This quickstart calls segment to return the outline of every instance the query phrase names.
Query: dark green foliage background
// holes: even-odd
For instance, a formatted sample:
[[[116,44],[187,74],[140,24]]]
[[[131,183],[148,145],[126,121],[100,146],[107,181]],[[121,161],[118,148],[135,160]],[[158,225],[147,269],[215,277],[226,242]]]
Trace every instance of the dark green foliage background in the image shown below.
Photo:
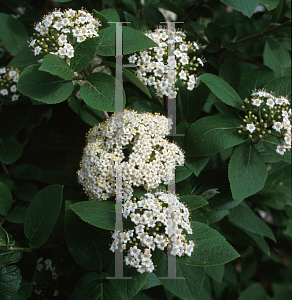
[[[146,0],[143,7],[138,0],[74,1],[0,0],[0,39],[3,44],[0,54],[0,66],[17,66],[22,73],[17,87],[25,96],[13,103],[2,103],[0,115],[0,300],[51,299],[108,299],[112,300],[127,299],[184,299],[188,300],[263,299],[283,300],[292,298],[292,252],[291,151],[281,156],[275,152],[273,141],[268,138],[258,144],[253,144],[248,137],[237,132],[244,116],[241,105],[254,89],[264,88],[279,95],[291,97],[291,0],[242,1],[238,0]],[[85,144],[85,135],[91,127],[105,119],[101,110],[114,111],[114,89],[109,93],[105,85],[114,87],[114,78],[106,74],[96,73],[89,76],[81,91],[84,101],[77,100],[73,92],[73,71],[85,68],[96,54],[104,56],[103,64],[115,70],[115,29],[113,24],[109,25],[107,21],[132,21],[125,28],[124,63],[128,63],[126,55],[155,45],[140,34],[165,20],[157,8],[164,8],[175,12],[187,33],[187,40],[197,41],[204,46],[197,54],[206,58],[205,68],[199,68],[200,86],[191,92],[178,81],[177,110],[177,133],[184,133],[183,137],[170,138],[186,151],[186,166],[176,168],[176,189],[182,200],[189,206],[194,233],[188,239],[195,239],[198,245],[191,258],[177,258],[177,276],[185,279],[165,280],[167,265],[167,254],[156,249],[152,258],[158,269],[152,274],[140,274],[134,269],[124,268],[124,276],[131,276],[132,280],[109,280],[114,274],[114,254],[109,250],[115,215],[113,201],[95,202],[89,201],[76,177]],[[100,18],[103,25],[100,37],[87,40],[75,49],[79,60],[72,60],[71,68],[56,56],[47,55],[41,65],[36,62],[43,56],[35,57],[27,46],[27,38],[33,34],[33,25],[55,7],[79,9],[83,6]],[[153,89],[145,87],[127,68],[124,72],[125,108],[141,111],[167,113],[156,97]],[[59,276],[55,281],[47,271],[36,272],[36,262],[40,257],[51,259]],[[26,7],[25,13],[15,20],[11,15],[17,13],[17,7]],[[139,188],[135,190],[135,196],[143,195],[144,191]],[[42,289],[42,294],[36,295],[34,289]],[[42,83],[49,84],[47,90],[42,89]],[[260,1],[262,9],[254,13]],[[59,296],[52,296],[55,290],[59,291]]]

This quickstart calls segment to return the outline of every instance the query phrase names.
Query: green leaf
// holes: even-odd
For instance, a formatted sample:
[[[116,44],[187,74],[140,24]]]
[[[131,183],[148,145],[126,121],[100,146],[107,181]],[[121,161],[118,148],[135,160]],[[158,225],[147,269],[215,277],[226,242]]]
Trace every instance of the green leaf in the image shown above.
[[[241,80],[241,70],[239,62],[235,59],[233,58],[229,58],[222,64],[221,65],[219,71],[219,77],[229,84],[236,90]]]
[[[33,287],[30,283],[23,280],[22,281],[16,295],[13,296],[11,300],[25,300],[31,297],[33,291]]]
[[[236,147],[232,156],[229,162],[228,169],[228,174],[232,195],[234,199],[239,199],[246,198],[258,192],[263,188],[268,175],[268,173],[264,162],[261,156],[257,150],[256,150],[248,141]]]
[[[15,241],[12,236],[7,234],[7,233],[4,229],[0,227],[0,236],[2,230],[2,235],[5,234],[6,234],[6,240],[4,245],[1,245],[1,241],[0,244],[0,265],[5,264],[7,265],[10,264],[18,262],[21,259],[22,255],[22,251],[17,249],[19,246]],[[13,247],[14,249],[12,250],[7,247]]]
[[[238,300],[266,300],[271,298],[266,294],[266,293],[263,287],[260,283],[254,283],[247,288],[239,295]]]
[[[131,268],[125,267],[123,271],[123,276],[126,277],[133,277],[130,279],[109,279],[112,284],[115,290],[123,300],[129,300],[133,298],[142,288],[146,282],[148,275],[147,271],[146,273],[141,274],[137,272],[136,268]],[[114,259],[110,267],[110,272],[109,277],[114,277],[115,267],[115,261]]]
[[[208,204],[208,200],[207,202],[203,197],[195,195],[184,195],[179,197],[180,198],[180,202],[184,203],[188,208],[189,211],[191,211],[199,208]]]
[[[71,0],[55,0],[53,1],[63,3],[73,1]]]
[[[262,0],[259,2],[263,5],[270,11],[274,9],[278,6],[279,2],[279,0]]]
[[[140,79],[133,73],[125,68],[123,68],[122,71],[124,75],[125,75],[127,79],[135,85],[149,97],[152,98],[152,97],[146,85],[144,85]],[[110,66],[116,68],[116,64],[114,62],[104,61],[100,64],[103,65]]]
[[[49,54],[45,56],[43,61],[39,69],[39,71],[44,71],[57,76],[66,80],[72,79],[74,77],[74,73],[70,68],[68,64],[61,58],[57,55]]]
[[[246,205],[242,204],[241,204],[236,207],[230,210],[230,212],[227,216],[230,222],[239,227],[250,232],[267,237],[271,239],[276,242],[275,236],[269,226],[259,217]]]
[[[23,150],[21,145],[15,138],[11,137],[5,137],[1,138],[0,136],[0,161],[4,163],[5,164],[11,164],[18,160],[21,157],[22,153]]]
[[[273,54],[275,59],[277,60],[281,67],[287,67],[291,66],[291,57],[289,51],[280,43],[276,40],[275,39],[267,38],[267,44],[269,48]]]
[[[73,90],[73,82],[65,80],[59,77],[55,76],[43,71],[38,71],[39,65],[28,66],[21,74],[17,86],[18,91],[27,96],[33,99],[38,100],[44,102],[48,104],[52,104],[59,103],[65,100],[69,97]]]
[[[276,152],[277,145],[279,145],[279,142],[277,138],[272,136],[265,136],[262,140],[265,147],[271,156],[279,161],[280,160],[284,161],[290,164],[291,164],[291,151],[287,151],[283,154],[285,155],[281,155]]]
[[[217,265],[219,266],[214,266],[204,267],[205,271],[211,278],[220,283],[222,283],[222,277],[223,279],[225,265]]]
[[[248,137],[239,134],[238,130],[243,123],[243,122],[235,118],[227,116],[221,115],[217,115],[213,116],[205,117],[200,119],[196,122],[189,128],[188,137],[188,149],[187,154],[190,156],[208,156],[227,148],[243,143]]]
[[[123,55],[129,54],[134,52],[153,47],[159,46],[152,40],[139,31],[127,26],[123,26]],[[104,56],[116,56],[116,42],[115,40],[116,30],[115,26],[113,26],[108,28],[100,30],[99,35],[104,37],[99,48],[98,49],[96,54]]]
[[[83,105],[80,110],[80,116],[82,120],[88,124],[93,127],[98,123],[99,123],[105,120],[105,118],[102,112],[91,107],[87,105]]]
[[[291,67],[292,66],[283,68],[275,58],[274,54],[270,48],[267,42],[266,42],[264,47],[264,51],[263,56],[264,65],[268,67],[273,71],[277,78],[278,77],[287,76],[291,76]],[[283,1],[279,2],[282,3],[282,2]],[[271,77],[270,81],[272,79]],[[265,84],[267,82],[266,80]]]
[[[0,299],[3,300],[11,300],[11,297],[14,296],[19,288],[21,281],[22,277],[20,273],[20,269],[16,266],[10,266],[2,265],[0,268]]]
[[[23,180],[28,180],[35,179],[39,176],[42,171],[39,167],[33,164],[26,163],[20,165],[11,167],[10,171],[10,175],[15,178]]]
[[[185,166],[176,166],[175,175],[175,182],[177,183],[182,181],[192,175],[192,171]]]
[[[27,41],[29,38],[25,28],[21,22],[17,19],[7,14],[1,13],[0,14],[0,38],[6,49],[13,54],[16,54],[23,49],[27,47],[28,47]]]
[[[161,282],[155,273],[149,273],[148,278],[147,276],[147,280],[141,290],[146,290],[155,286],[163,285],[162,284]]]
[[[118,84],[120,86],[120,90],[123,90],[122,87],[121,85],[114,77],[104,73],[92,73],[87,77],[85,82],[80,89],[80,94],[86,104],[95,109],[103,111],[107,111],[111,112],[115,111],[115,88]],[[125,92],[123,91],[124,103],[125,106]]]
[[[8,234],[2,226],[0,226],[0,246],[4,246],[8,245],[9,238]]]
[[[291,95],[291,76],[283,76],[281,77],[275,78],[266,83],[264,87],[268,92],[272,91],[273,92],[277,95],[275,96],[286,96],[290,97]]]
[[[8,67],[13,67],[17,68],[21,71],[25,69],[28,66],[37,63],[37,61],[45,57],[45,53],[35,56],[33,50],[33,48],[26,48],[22,50],[9,62]]]
[[[226,104],[239,109],[242,110],[243,101],[241,99],[235,90],[225,81],[221,78],[215,75],[207,73],[205,73],[199,77],[201,81],[203,81],[218,98]]]
[[[219,221],[225,217],[230,212],[227,210],[216,211],[208,210],[203,210],[202,212],[205,217],[207,220],[209,224],[215,223]]]
[[[120,22],[120,18],[118,13],[115,9],[109,8],[110,9],[105,9],[100,12],[109,22]],[[116,26],[116,24],[111,24],[111,26]]]
[[[101,27],[98,29],[102,29],[107,28],[111,26],[109,22],[108,24],[108,19],[101,13],[94,9],[93,9],[92,13],[95,18],[99,19],[100,23],[101,23]]]
[[[90,272],[85,274],[79,281],[72,294],[70,295],[69,300],[81,300],[85,299],[96,300],[110,300],[114,299],[117,300],[121,300],[121,299],[110,282],[109,280],[104,283],[100,281],[100,275],[94,272]]]
[[[72,205],[70,207],[82,220],[92,225],[103,229],[110,230],[115,230],[115,217],[116,219],[115,202],[113,201],[83,201]]]
[[[238,88],[238,92],[240,96],[242,99],[249,98],[253,90],[263,88],[265,84],[274,78],[275,78],[275,73],[269,68],[265,66],[262,66],[246,74],[246,75],[241,82]]]
[[[94,59],[98,48],[100,45],[103,38],[103,37],[98,36],[100,37],[95,37],[87,39],[84,41],[80,43],[78,43],[74,50],[74,55],[72,59],[70,61],[70,68],[75,71],[78,72],[89,65]]]
[[[193,171],[194,174],[198,177],[200,173],[201,172],[208,162],[210,158],[209,156],[205,157],[188,157],[188,155],[185,159],[185,164],[189,169]]]
[[[12,205],[12,195],[9,188],[2,182],[0,180],[0,215],[6,216]]]
[[[197,267],[190,265],[183,264],[180,260],[176,259],[176,275],[177,279],[163,279],[160,277],[166,277],[169,275],[167,274],[168,264],[167,256],[163,251],[156,250],[153,254],[153,260],[156,265],[157,263],[157,268],[156,274],[162,283],[165,288],[175,295],[182,299],[190,300],[201,299],[197,297],[199,297],[204,281],[205,273],[203,268]]]
[[[24,228],[24,232],[25,236],[29,239],[29,243],[30,247],[35,248],[39,247],[46,241],[53,230],[59,215],[60,210],[62,202],[63,186],[56,185],[52,185],[46,187],[39,192],[37,194],[31,202],[29,206],[25,217]]]
[[[256,8],[258,4],[258,0],[219,0],[222,2],[238,11],[245,13],[249,18],[253,15],[253,13]]]
[[[187,90],[187,86],[183,84],[179,79],[176,83],[176,85],[178,88],[177,101],[181,119],[191,123],[195,121],[203,110],[204,105],[207,100],[209,94],[209,90],[207,86],[203,82],[199,84],[199,86],[191,91]]]
[[[83,269],[90,270],[98,270],[102,269],[102,264],[100,255],[98,249],[98,240],[94,231],[85,223],[67,206],[70,202],[66,200],[65,223],[65,234],[68,247],[71,254],[74,259]]]
[[[150,29],[149,28],[142,20],[131,14],[125,11],[123,11],[124,14],[127,22],[132,22],[129,24],[127,24],[127,26],[138,30],[142,32],[145,32]]]
[[[27,209],[26,207],[18,206],[17,206],[10,211],[6,217],[6,219],[8,222],[20,224],[24,223],[25,216]]]
[[[187,240],[195,240],[195,248],[190,257],[177,258],[178,261],[182,263],[201,267],[217,265],[224,264],[235,259],[240,256],[235,250],[225,239],[221,234],[212,228],[204,224],[197,222],[191,222],[192,226],[193,234],[185,236]]]
[[[127,105],[126,109],[129,110],[133,110],[139,113],[140,112],[152,112],[153,110],[152,106],[150,102],[145,100],[139,100],[137,101],[136,101]]]

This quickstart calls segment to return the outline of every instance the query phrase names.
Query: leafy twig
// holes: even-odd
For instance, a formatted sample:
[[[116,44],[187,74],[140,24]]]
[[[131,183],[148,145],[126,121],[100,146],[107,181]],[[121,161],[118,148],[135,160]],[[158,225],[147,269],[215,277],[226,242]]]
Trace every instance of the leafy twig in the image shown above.
[[[291,20],[288,21],[282,24],[268,30],[265,29],[260,32],[249,36],[238,40],[234,43],[240,43],[245,42],[251,40],[255,38],[261,37],[265,37],[265,35],[267,35],[284,27],[290,24],[291,24]]]

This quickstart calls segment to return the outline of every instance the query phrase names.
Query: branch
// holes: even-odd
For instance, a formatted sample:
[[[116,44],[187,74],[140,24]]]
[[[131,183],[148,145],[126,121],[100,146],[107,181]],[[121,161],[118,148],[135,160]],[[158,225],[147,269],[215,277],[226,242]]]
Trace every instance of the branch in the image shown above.
[[[189,19],[194,12],[200,8],[203,4],[208,2],[210,0],[203,0],[199,2],[190,12],[187,16],[187,19]]]
[[[103,111],[103,114],[106,119],[109,119],[109,116],[107,112],[105,111]]]
[[[195,35],[207,42],[208,44],[210,43],[207,39],[207,38],[203,36],[194,29],[191,23],[191,20],[190,19],[186,19],[186,22],[189,27],[194,34]]]
[[[105,1],[103,0],[99,0],[99,5],[100,11],[105,9]]]
[[[6,166],[2,161],[1,164],[1,165],[6,174],[9,175],[9,172]]]
[[[288,21],[282,24],[268,30],[264,30],[260,32],[244,38],[238,40],[234,43],[240,43],[251,40],[255,38],[261,37],[265,37],[265,35],[267,35],[284,27],[290,24],[291,24],[291,20]]]
[[[87,77],[89,74],[88,70],[85,68],[82,69],[82,70],[85,76]]]

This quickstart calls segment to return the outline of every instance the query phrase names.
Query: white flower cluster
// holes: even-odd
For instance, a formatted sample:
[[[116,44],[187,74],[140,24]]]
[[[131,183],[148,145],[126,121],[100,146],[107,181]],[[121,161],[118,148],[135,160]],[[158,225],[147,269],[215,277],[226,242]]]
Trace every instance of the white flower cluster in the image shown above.
[[[112,73],[109,67],[102,65],[100,65],[102,61],[101,57],[97,55],[96,55],[92,63],[94,68],[92,72],[93,73],[98,72],[105,73],[109,75],[112,75]],[[86,82],[83,80],[74,80],[73,82],[78,84],[80,87]],[[80,91],[78,90],[75,95],[78,99],[82,99],[80,95]],[[73,73],[75,74],[73,75],[78,76],[78,73],[76,72]],[[94,67],[95,66],[97,67]]]
[[[9,68],[2,67],[1,69],[0,67],[0,97],[4,96],[8,96],[13,101],[18,100],[19,96],[17,92],[17,83],[19,79],[19,73],[18,69],[15,69],[11,67]]]
[[[177,93],[175,90],[175,83],[177,75],[187,86],[187,90],[193,90],[198,82],[198,78],[194,73],[199,65],[203,66],[205,62],[203,58],[198,58],[190,54],[195,52],[199,49],[199,45],[195,42],[186,42],[185,40],[186,34],[179,30],[172,31],[162,28],[158,28],[153,31],[146,32],[145,35],[158,44],[158,47],[150,48],[147,50],[131,55],[128,59],[130,63],[136,64],[139,68],[135,72],[137,76],[145,85],[152,86],[156,89],[156,93],[158,97],[169,96],[167,97],[175,98]],[[173,55],[168,56],[168,43],[173,46]],[[174,47],[176,43],[176,50]]]
[[[93,17],[93,15],[82,9],[75,11],[77,10],[68,9],[63,12],[56,10],[43,17],[43,20],[35,25],[35,29],[38,33],[34,33],[35,38],[30,41],[29,47],[34,47],[34,55],[38,55],[43,52],[59,55],[61,58],[65,58],[68,62],[74,55],[74,45],[81,42],[88,38],[94,37],[98,36],[98,28],[101,24],[98,19]]]
[[[112,236],[113,240],[110,250],[114,252],[118,247],[120,241],[122,249],[128,252],[125,258],[125,264],[137,268],[138,272],[142,273],[147,272],[153,272],[154,266],[151,256],[151,250],[153,251],[157,248],[161,250],[165,249],[170,241],[172,241],[172,246],[171,254],[179,256],[186,255],[191,256],[195,246],[195,242],[186,240],[186,234],[192,234],[192,229],[189,220],[189,211],[187,207],[179,201],[178,197],[172,193],[161,192],[147,193],[136,202],[136,198],[126,201],[123,207],[123,214],[124,218],[130,217],[132,222],[136,225],[134,229],[121,232],[115,231]]]
[[[38,259],[36,263],[37,263],[36,266],[37,271],[41,271],[42,269],[51,271],[52,273],[52,279],[56,279],[55,280],[58,278],[58,274],[56,272],[55,267],[52,266],[52,260],[50,259],[43,260],[42,256],[41,258]]]
[[[46,270],[51,271],[52,275],[52,279],[55,280],[59,277],[57,273],[56,272],[56,268],[52,266],[52,261],[53,260],[49,259],[44,260],[41,256],[36,262],[36,270],[39,272],[43,270]],[[35,288],[34,292],[38,295],[42,294],[43,291],[39,288]],[[55,289],[53,296],[56,296],[60,293],[56,290]]]
[[[116,113],[104,122],[98,124],[90,130],[87,136],[87,144],[85,148],[81,163],[81,168],[78,172],[78,179],[91,199],[98,200],[106,200],[110,197],[115,195],[115,186],[117,165],[121,165],[123,178],[123,200],[127,200],[131,198],[133,193],[133,186],[143,186],[148,190],[156,188],[162,183],[169,184],[174,177],[173,171],[176,165],[184,165],[184,155],[181,149],[175,144],[168,141],[165,137],[170,131],[171,120],[158,114],[144,113],[140,113],[125,110],[122,114],[122,120]]]
[[[263,90],[253,92],[251,95],[252,97],[251,101],[245,99],[245,105],[249,111],[244,120],[246,124],[245,130],[250,132],[250,138],[252,133],[258,133],[260,139],[266,134],[271,134],[273,128],[278,135],[278,139],[282,141],[277,147],[276,152],[282,155],[288,150],[290,151],[291,147],[291,107],[289,110],[290,101],[285,97],[281,96],[277,97],[272,94],[267,92]]]

